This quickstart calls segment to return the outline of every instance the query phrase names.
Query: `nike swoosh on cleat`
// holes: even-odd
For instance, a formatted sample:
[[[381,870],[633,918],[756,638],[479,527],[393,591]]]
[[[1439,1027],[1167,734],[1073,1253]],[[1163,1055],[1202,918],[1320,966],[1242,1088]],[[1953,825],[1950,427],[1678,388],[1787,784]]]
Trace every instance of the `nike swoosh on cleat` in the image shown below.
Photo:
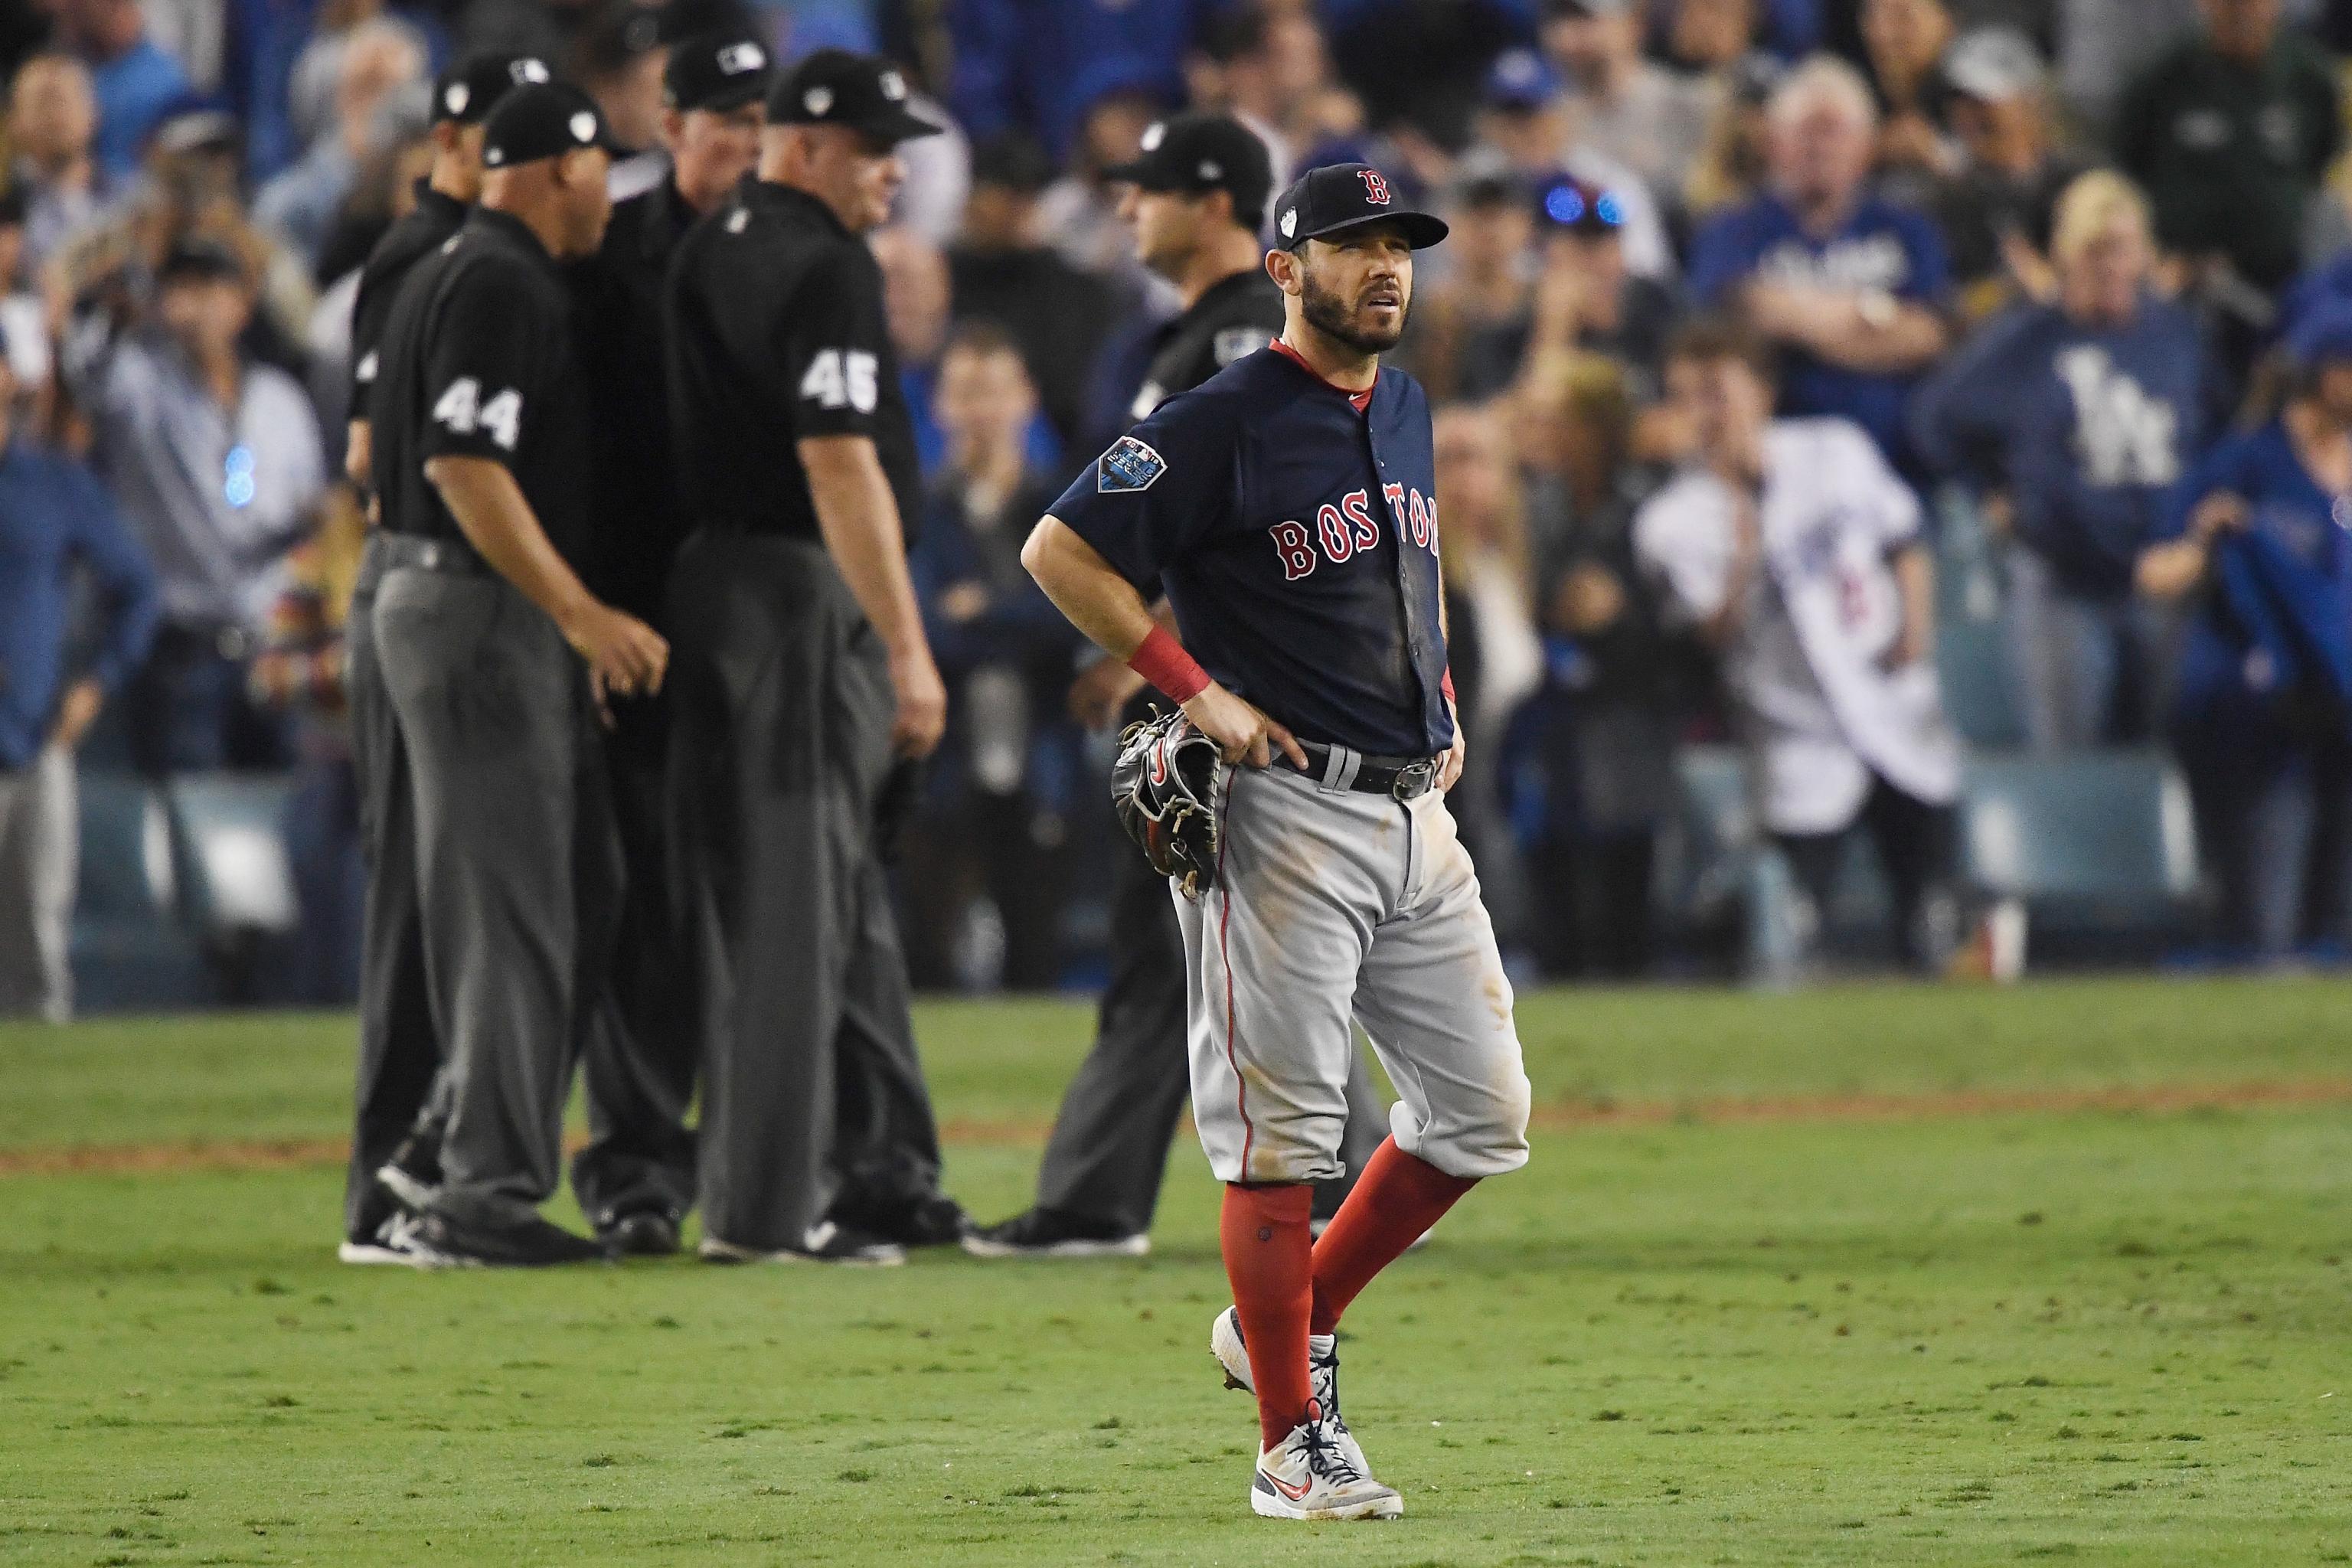
[[[1311,1489],[1312,1481],[1300,1484],[1295,1487],[1260,1469],[1259,1475],[1272,1484],[1284,1497],[1295,1502],[1303,1499]]]

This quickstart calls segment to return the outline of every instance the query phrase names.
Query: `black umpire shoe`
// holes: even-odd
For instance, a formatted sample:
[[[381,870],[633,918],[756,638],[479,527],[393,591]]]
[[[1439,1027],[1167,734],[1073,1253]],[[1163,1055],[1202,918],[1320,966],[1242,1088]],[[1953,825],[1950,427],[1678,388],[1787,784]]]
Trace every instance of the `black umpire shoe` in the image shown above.
[[[934,1192],[909,1195],[845,1194],[834,1204],[829,1218],[844,1229],[865,1232],[907,1247],[955,1246],[974,1230],[973,1223],[959,1203],[943,1194]]]
[[[556,1266],[611,1260],[606,1247],[537,1216],[513,1225],[491,1226],[462,1222],[442,1213],[426,1214],[417,1229],[416,1241],[424,1249],[457,1266],[523,1268]]]
[[[1045,1208],[1036,1208],[963,1237],[962,1248],[972,1256],[984,1258],[1078,1258],[1146,1256],[1150,1250],[1149,1236]]]
[[[621,1257],[664,1257],[677,1254],[681,1247],[678,1216],[663,1210],[647,1209],[621,1214],[597,1225],[598,1238],[611,1254]]]
[[[811,1262],[857,1267],[893,1267],[906,1262],[906,1249],[895,1240],[826,1220],[808,1228],[802,1247],[779,1249],[761,1249],[739,1246],[706,1234],[699,1245],[699,1255],[704,1261],[728,1264],[759,1262]]]

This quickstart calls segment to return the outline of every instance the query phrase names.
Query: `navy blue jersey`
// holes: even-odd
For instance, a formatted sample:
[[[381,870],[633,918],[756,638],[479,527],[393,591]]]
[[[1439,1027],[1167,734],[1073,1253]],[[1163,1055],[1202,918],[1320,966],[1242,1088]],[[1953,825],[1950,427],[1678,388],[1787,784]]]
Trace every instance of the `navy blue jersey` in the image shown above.
[[[1308,742],[1341,744],[1374,756],[1430,757],[1452,745],[1453,718],[1440,689],[1447,660],[1442,629],[1432,420],[1423,389],[1402,371],[1382,368],[1366,410],[1283,353],[1265,349],[1240,359],[1193,390],[1171,397],[1079,476],[1051,510],[1148,598],[1165,591],[1187,648],[1215,679]]]

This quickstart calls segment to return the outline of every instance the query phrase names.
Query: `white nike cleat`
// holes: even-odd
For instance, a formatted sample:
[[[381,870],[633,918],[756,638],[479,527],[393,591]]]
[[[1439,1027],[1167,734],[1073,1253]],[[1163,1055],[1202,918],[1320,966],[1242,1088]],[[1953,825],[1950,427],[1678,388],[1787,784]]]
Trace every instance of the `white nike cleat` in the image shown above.
[[[372,1240],[364,1241],[346,1239],[338,1247],[338,1260],[347,1265],[406,1267],[423,1269],[452,1266],[457,1261],[426,1244],[419,1236],[420,1223],[413,1215],[400,1214],[386,1218]]]
[[[1335,1335],[1309,1335],[1309,1366],[1312,1395],[1352,1467],[1360,1473],[1369,1474],[1369,1465],[1361,1449],[1342,1418],[1337,1384],[1338,1363]],[[1225,1373],[1225,1386],[1255,1394],[1255,1383],[1236,1308],[1228,1308],[1213,1321],[1211,1350]]]
[[[1335,1422],[1310,1403],[1306,1420],[1275,1447],[1260,1454],[1250,1493],[1253,1511],[1262,1517],[1306,1521],[1399,1518],[1403,1510],[1401,1494],[1371,1478],[1343,1450]]]

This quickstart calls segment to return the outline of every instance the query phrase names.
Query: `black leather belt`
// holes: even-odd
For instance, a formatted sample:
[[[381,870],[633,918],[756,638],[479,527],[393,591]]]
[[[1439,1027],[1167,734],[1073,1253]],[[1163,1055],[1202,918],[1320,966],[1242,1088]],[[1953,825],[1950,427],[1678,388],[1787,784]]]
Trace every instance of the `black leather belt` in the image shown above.
[[[491,575],[494,571],[470,544],[461,540],[436,539],[404,533],[388,532],[379,535],[385,568],[404,567],[459,575]]]
[[[1328,788],[1386,795],[1402,802],[1414,799],[1436,787],[1439,763],[1434,758],[1408,759],[1364,755],[1344,748],[1301,742],[1310,766],[1301,771]]]

